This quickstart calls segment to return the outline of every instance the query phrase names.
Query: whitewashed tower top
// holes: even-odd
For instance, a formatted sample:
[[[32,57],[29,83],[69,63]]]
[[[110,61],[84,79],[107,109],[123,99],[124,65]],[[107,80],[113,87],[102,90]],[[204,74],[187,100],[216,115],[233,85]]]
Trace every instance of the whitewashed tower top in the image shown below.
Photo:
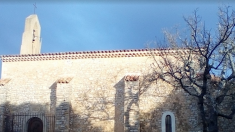
[[[20,54],[40,54],[41,48],[40,36],[41,30],[40,24],[38,18],[36,14],[34,14],[29,16],[28,16],[25,21],[25,27],[22,38],[22,42],[21,47]]]

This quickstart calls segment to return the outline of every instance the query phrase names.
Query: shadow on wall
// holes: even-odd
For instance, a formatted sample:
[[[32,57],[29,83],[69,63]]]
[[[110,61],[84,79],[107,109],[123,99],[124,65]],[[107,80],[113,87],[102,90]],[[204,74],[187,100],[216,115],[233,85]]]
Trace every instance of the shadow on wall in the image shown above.
[[[132,131],[136,130],[142,132],[161,132],[163,127],[162,125],[166,125],[166,117],[163,117],[163,115],[168,115],[170,114],[164,114],[165,112],[172,113],[176,121],[175,120],[174,126],[176,126],[175,131],[181,131],[200,130],[201,127],[198,118],[197,99],[193,98],[180,89],[176,89],[169,86],[165,83],[159,81],[157,82],[150,82],[151,75],[145,75],[137,81],[133,81],[121,79],[115,86],[116,90],[115,101],[115,132]],[[169,123],[172,125],[173,122]],[[174,118],[172,116],[171,120]]]
[[[200,122],[197,104],[197,99],[184,92],[181,88],[174,88],[170,85],[160,80],[156,80],[150,83],[151,75],[147,75],[143,77],[143,81],[140,84],[140,118],[139,116],[140,124],[140,132],[162,132],[162,129],[165,129],[167,124],[167,115],[171,116],[170,127],[171,125],[172,132],[185,131],[197,131],[201,130],[201,126]],[[176,120],[173,123],[173,117]],[[173,126],[175,126],[175,130],[173,130]]]
[[[114,127],[114,131],[117,132],[123,132],[124,128],[124,105],[125,91],[125,87],[124,78],[123,78],[114,86],[116,90],[115,99],[115,109],[114,124],[115,122]]]
[[[139,129],[140,132],[162,132],[162,116],[164,112],[169,111],[173,113],[175,117],[175,121],[176,131],[182,131],[201,130],[200,122],[198,117],[197,100],[193,98],[179,89],[172,89],[162,82],[153,83],[148,81],[150,76],[151,75],[147,75],[138,81],[132,82],[133,81],[126,82],[124,77],[114,85],[114,93],[109,93],[110,86],[101,85],[104,87],[97,88],[94,92],[86,92],[79,94],[76,101],[79,102],[78,108],[82,113],[77,112],[71,105],[68,97],[60,95],[59,89],[63,87],[59,86],[55,83],[51,85],[50,103],[39,104],[26,102],[19,105],[14,105],[7,102],[1,105],[0,123],[4,126],[0,126],[1,130],[0,131],[8,131],[12,130],[17,131],[25,131],[28,129],[29,121],[34,117],[40,118],[35,120],[40,122],[40,119],[44,125],[43,129],[47,131],[64,130],[86,132],[96,132],[113,131],[117,132],[130,131],[130,129]],[[63,84],[64,89],[67,84]],[[135,89],[137,85],[139,89]],[[115,96],[111,97],[110,94]],[[110,128],[106,127],[110,126]]]
[[[56,100],[57,102],[56,91],[57,83],[56,82],[54,83],[50,86],[51,93],[50,94],[50,112],[54,114],[55,114],[56,108]]]
[[[55,125],[55,115],[50,113],[49,109],[49,104],[45,104],[27,103],[23,103],[19,105],[15,105],[11,104],[8,102],[5,103],[0,105],[5,106],[3,107],[2,108],[0,121],[1,127],[1,131],[5,132],[16,131],[26,131],[29,129],[35,129],[31,127],[33,126],[32,122],[40,122],[42,123],[44,127],[40,128],[40,125],[38,129],[50,131],[53,131],[53,129]]]
[[[180,88],[176,88],[169,90],[170,88],[166,83],[159,81],[152,86],[148,85],[145,90],[144,86],[142,86],[147,84],[139,84],[145,92],[140,92],[140,118],[139,116],[140,124],[140,132],[162,132],[162,127],[166,127],[167,123],[166,119],[167,113],[164,118],[163,116],[166,112],[174,114],[175,118],[175,132],[182,131],[202,131],[202,127],[198,105],[198,101],[197,98],[191,96],[185,92]],[[219,120],[218,124],[220,125],[220,131],[234,131],[234,126],[235,120],[225,119],[219,116]],[[147,111],[144,110],[143,107],[150,107],[151,108]],[[230,109],[222,109],[229,113],[230,113]],[[147,104],[154,104],[152,106]],[[168,94],[167,91],[171,91]],[[227,106],[231,106],[228,103]]]
[[[99,132],[103,132],[103,130],[101,127],[95,126],[93,122],[91,122],[97,119],[93,118],[92,117],[91,113],[98,110],[93,109],[97,107],[95,107],[91,108],[89,104],[91,104],[89,99],[85,97],[84,100],[80,101],[82,103],[82,107],[85,107],[85,114],[78,113],[74,113],[74,110],[72,109],[71,102],[72,97],[71,96],[71,88],[72,86],[67,83],[60,83],[56,82],[50,87],[51,91],[50,98],[51,104],[50,109],[51,113],[55,114],[55,120],[56,124],[55,127],[55,131],[76,131],[83,132],[92,131]],[[98,102],[93,102],[94,105],[98,105]],[[90,93],[84,93],[86,94],[82,96],[88,96],[86,95]]]
[[[173,89],[170,93],[163,92],[168,90],[164,85],[160,85],[161,83],[152,86],[152,84],[148,81],[149,77],[145,76],[142,80],[134,82],[125,82],[125,78],[123,78],[114,85],[115,90],[114,91],[115,96],[112,98],[107,94],[111,94],[106,90],[109,88],[102,88],[92,93],[87,92],[80,95],[83,100],[77,100],[80,104],[79,108],[84,113],[77,113],[72,108],[67,97],[60,95],[58,91],[62,88],[55,83],[51,85],[50,103],[41,104],[31,103],[23,103],[19,105],[13,105],[8,102],[1,104],[2,108],[1,119],[0,117],[2,131],[25,131],[28,129],[31,119],[35,117],[39,118],[43,123],[45,131],[65,130],[85,132],[99,132],[110,131],[121,132],[136,128],[143,132],[161,131],[161,123],[162,113],[166,111],[170,111],[175,115],[176,121],[176,131],[190,131],[192,123],[197,128],[198,122],[192,118],[198,114],[194,106],[196,105],[194,101],[188,97],[189,96],[182,91]],[[109,130],[102,126],[111,126]],[[154,106],[154,108],[147,108],[150,102],[150,106]],[[137,85],[139,89],[135,91]],[[57,121],[59,125],[55,125]]]
[[[52,111],[51,113],[48,105],[37,104],[31,103],[25,103],[18,105],[13,105],[9,104],[9,102],[4,103],[6,104],[1,104],[1,105],[6,107],[3,108],[5,112],[0,114],[0,131],[5,132],[15,131],[19,131],[23,132],[29,130],[33,131],[36,130],[42,130],[48,132],[53,132],[59,129],[60,130],[69,130],[69,109],[67,110],[65,109],[69,103],[62,103],[57,107],[56,108],[57,112],[55,115]],[[103,130],[92,125],[91,122],[87,121],[85,127],[87,128],[91,128],[97,132],[102,132]],[[77,117],[82,117],[82,115],[77,115]],[[86,129],[82,130],[79,131],[86,131]]]

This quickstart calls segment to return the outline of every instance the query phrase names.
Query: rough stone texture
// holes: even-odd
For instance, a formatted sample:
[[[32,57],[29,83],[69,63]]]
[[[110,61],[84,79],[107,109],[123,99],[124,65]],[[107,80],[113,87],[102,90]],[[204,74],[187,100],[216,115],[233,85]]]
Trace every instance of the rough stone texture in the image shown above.
[[[233,120],[220,117],[218,119],[219,130],[222,131],[230,132],[234,132],[235,128],[235,117],[233,117]],[[224,114],[229,115],[231,112],[231,105],[232,107],[235,103],[235,97],[233,94],[233,101],[230,96],[230,98],[226,97],[225,98],[222,104],[219,105],[219,112],[223,113]],[[229,92],[228,90],[228,95],[233,93],[234,95],[234,90],[230,90]]]
[[[118,58],[98,58],[76,59],[49,60],[39,61],[28,61],[2,62],[2,78],[8,78],[12,79],[4,86],[1,86],[0,95],[1,106],[6,107],[9,113],[42,113],[55,114],[56,123],[55,127],[56,131],[85,132],[114,132],[132,131],[161,132],[161,119],[163,111],[170,111],[175,114],[176,122],[176,131],[179,132],[199,132],[201,129],[197,106],[197,100],[191,97],[183,91],[173,88],[165,83],[159,81],[151,83],[148,80],[148,75],[152,72],[150,65],[153,61],[151,57],[122,57]],[[138,75],[141,77],[137,80],[127,81],[123,78],[128,75]],[[134,105],[131,105],[131,112],[127,107],[134,98]],[[62,78],[73,78],[68,81],[57,81]],[[138,97],[129,95],[139,93]]]
[[[2,126],[4,126],[5,112],[6,111],[5,107],[6,103],[5,105],[6,101],[7,95],[7,85],[3,86],[0,86],[0,90],[1,88],[0,93],[0,132],[2,132],[4,127]]]
[[[58,131],[69,132],[69,125],[70,109],[70,96],[71,90],[69,86],[68,88],[68,84],[57,84],[56,91],[56,106],[55,110],[56,115],[55,120],[55,130]]]
[[[161,130],[161,118],[164,111],[170,111],[175,115],[176,121],[176,132],[186,132],[200,131],[201,129],[198,118],[197,102],[195,98],[193,98],[181,90],[178,90],[173,88],[169,85],[160,81],[159,81],[155,84],[150,84],[150,85],[147,91],[141,95],[140,96],[140,128],[142,132],[147,132],[151,131],[156,132],[160,132]]]
[[[146,75],[151,72],[150,68],[151,58],[145,57],[132,57],[124,58],[111,58],[89,59],[61,60],[34,61],[14,62],[3,62],[2,71],[2,77],[13,79],[8,83],[9,89],[8,88],[9,94],[6,100],[10,103],[11,112],[16,113],[38,112],[55,113],[56,115],[56,130],[77,131],[104,131],[108,132],[113,131],[121,132],[125,130],[129,131],[124,124],[128,115],[130,124],[137,124],[135,131],[138,131],[143,127],[143,122],[138,116],[139,113],[147,118],[145,126],[150,124],[151,131],[160,131],[161,113],[165,110],[172,110],[176,115],[177,124],[176,126],[177,130],[182,131],[191,129],[188,123],[178,122],[179,120],[183,120],[187,121],[189,117],[195,118],[195,115],[188,116],[189,108],[183,103],[181,107],[177,103],[185,102],[184,96],[180,96],[172,101],[171,103],[163,103],[172,96],[172,89],[168,88],[165,84],[161,84],[156,88],[153,86],[140,96],[130,96],[130,91],[135,94],[138,93],[138,85],[140,80],[135,83],[135,81],[130,81],[125,83],[124,76],[133,74]],[[68,83],[62,84],[56,82],[60,78],[65,78],[67,77],[72,77],[73,79]],[[135,106],[131,107],[132,111],[128,112],[126,108],[131,102],[125,99],[135,99]],[[146,113],[155,117],[150,119],[151,116],[145,116]],[[156,112],[156,115],[151,113]],[[140,119],[140,127],[139,127],[139,121]]]
[[[139,118],[139,80],[137,81],[126,81],[125,92],[125,100],[124,105],[125,103],[124,110],[124,117],[125,123],[124,121],[125,127],[125,132],[139,132],[140,127]]]

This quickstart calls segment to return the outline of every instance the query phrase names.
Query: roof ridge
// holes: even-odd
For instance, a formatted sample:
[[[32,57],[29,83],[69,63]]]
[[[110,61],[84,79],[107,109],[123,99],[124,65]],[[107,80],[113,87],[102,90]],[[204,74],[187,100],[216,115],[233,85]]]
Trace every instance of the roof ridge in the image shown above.
[[[134,49],[114,50],[108,50],[92,51],[88,51],[68,52],[64,52],[50,53],[34,54],[30,54],[10,55],[3,55],[1,56],[1,60],[4,62],[26,61],[33,61],[50,60],[54,60],[73,59],[78,59],[97,58],[111,58],[130,57],[136,57],[151,56],[152,54],[156,55],[167,54],[175,54],[179,53],[174,51],[177,49],[164,48],[162,48],[156,49],[158,48],[153,49],[149,49],[145,48],[147,49]],[[182,54],[184,54],[188,52],[184,50],[186,48],[183,48],[182,52],[181,50]]]
[[[1,55],[1,57],[8,57],[25,56],[23,57],[28,56],[34,56],[49,55],[56,55],[61,54],[59,55],[63,54],[61,55],[66,54],[85,54],[89,53],[87,54],[92,53],[107,53],[122,52],[131,52],[146,51],[153,51],[151,50],[155,51],[170,50],[176,50],[172,48],[145,48],[143,49],[130,49],[114,50],[92,50],[88,51],[90,50],[84,51],[74,51],[58,52],[50,52],[46,53],[34,54],[19,54],[5,55]],[[183,48],[181,49],[185,49],[187,48]]]

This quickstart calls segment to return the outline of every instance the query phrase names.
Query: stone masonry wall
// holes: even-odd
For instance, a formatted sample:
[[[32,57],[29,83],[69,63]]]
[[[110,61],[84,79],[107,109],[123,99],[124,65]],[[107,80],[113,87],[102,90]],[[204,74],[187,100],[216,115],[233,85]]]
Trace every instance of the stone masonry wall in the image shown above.
[[[161,123],[162,123],[161,119],[164,112],[169,111],[173,113],[176,119],[175,125],[176,127],[176,132],[196,132],[194,131],[200,132],[201,128],[200,122],[198,114],[197,103],[197,99],[193,98],[180,89],[176,89],[172,88],[169,84],[163,83],[160,81],[154,83],[150,85],[147,91],[140,95],[140,126],[141,132],[161,132],[162,128]]]
[[[69,84],[62,84],[58,83],[56,89],[56,109],[55,114],[56,112],[55,121],[55,130],[58,131],[69,132],[69,120],[70,114],[70,96],[71,90],[69,86]]]
[[[7,111],[5,106],[6,106],[7,91],[7,86],[0,86],[0,90],[1,88],[0,93],[0,131],[2,132],[4,127],[3,128],[4,124],[4,121],[6,112],[4,111]]]
[[[3,62],[2,71],[2,78],[10,78],[11,80],[8,84],[8,95],[5,101],[10,103],[10,113],[51,113],[56,115],[56,131],[85,132],[123,132],[125,129],[125,122],[127,117],[125,108],[126,104],[130,103],[126,98],[129,91],[124,79],[125,75],[144,75],[148,76],[151,71],[150,65],[152,61],[151,57],[124,57],[120,58],[102,58],[55,60],[34,61],[12,62]],[[195,131],[199,129],[192,127],[198,124],[195,100],[191,99],[182,91],[177,91],[163,83],[149,85],[147,89],[137,99],[137,111],[128,113],[133,120],[132,124],[137,124],[138,128],[137,131],[150,131],[157,132],[161,131],[161,116],[163,111],[172,111],[176,118],[176,131]],[[65,78],[69,77],[73,78],[70,82],[63,84],[56,83],[59,78]],[[139,81],[139,88],[143,86],[140,84],[145,82],[142,77]],[[135,91],[131,91],[136,93],[139,90]]]
[[[137,81],[126,81],[125,86],[125,100],[124,111],[125,123],[124,121],[125,128],[125,132],[138,132],[140,131],[139,114],[139,80]]]

